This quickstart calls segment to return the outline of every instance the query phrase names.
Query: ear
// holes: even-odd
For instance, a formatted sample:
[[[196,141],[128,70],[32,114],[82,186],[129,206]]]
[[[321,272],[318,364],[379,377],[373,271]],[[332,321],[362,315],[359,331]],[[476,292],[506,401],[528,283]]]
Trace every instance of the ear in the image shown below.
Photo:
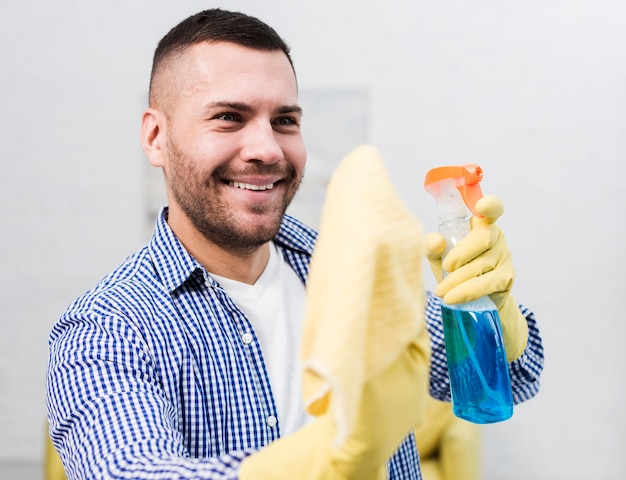
[[[165,155],[165,144],[166,132],[165,117],[163,112],[149,107],[143,114],[142,118],[141,137],[141,141],[142,147],[148,158],[152,166],[159,167],[164,167],[166,158]]]

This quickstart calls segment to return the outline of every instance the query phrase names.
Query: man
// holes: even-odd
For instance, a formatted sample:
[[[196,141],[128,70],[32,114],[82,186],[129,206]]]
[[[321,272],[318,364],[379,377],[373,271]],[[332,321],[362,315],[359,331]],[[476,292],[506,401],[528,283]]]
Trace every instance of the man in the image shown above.
[[[295,74],[286,44],[268,25],[246,15],[215,9],[199,13],[181,22],[162,39],[155,52],[150,88],[150,104],[142,119],[141,143],[152,165],[163,169],[169,204],[160,214],[152,241],[69,307],[51,332],[48,377],[48,403],[51,438],[62,456],[69,478],[187,479],[276,478],[268,469],[284,463],[284,478],[380,478],[380,464],[368,465],[369,437],[363,451],[344,450],[331,461],[324,443],[333,424],[308,420],[301,404],[297,352],[308,267],[317,234],[284,213],[302,180],[306,156],[300,129],[301,118]],[[531,312],[522,315],[516,305],[502,317],[508,349],[515,351],[510,360],[515,399],[520,402],[536,394],[542,363],[541,341]],[[450,400],[438,299],[429,294],[426,312],[432,342],[431,395]],[[382,465],[393,479],[421,478],[415,443],[411,435],[396,441]],[[475,296],[497,292],[511,309],[509,280],[489,291],[470,292]],[[364,399],[363,413],[385,407],[374,394]],[[429,256],[436,270],[440,261],[436,241]],[[444,286],[439,294],[472,281],[457,278],[454,285]],[[308,461],[294,472],[294,459]],[[364,422],[376,422],[376,415],[364,415]]]

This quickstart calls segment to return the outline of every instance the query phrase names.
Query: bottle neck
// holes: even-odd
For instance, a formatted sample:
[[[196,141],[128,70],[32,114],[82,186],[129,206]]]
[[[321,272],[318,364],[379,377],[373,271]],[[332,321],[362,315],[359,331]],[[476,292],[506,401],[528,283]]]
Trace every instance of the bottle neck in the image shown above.
[[[469,221],[469,217],[467,214],[463,214],[465,215],[443,218],[439,218],[439,227],[445,227],[455,225],[468,223]]]
[[[446,247],[443,253],[442,257],[445,257],[449,250],[451,249],[470,232],[470,227],[467,214],[466,216],[444,219],[440,219],[438,230],[441,235],[446,239]]]

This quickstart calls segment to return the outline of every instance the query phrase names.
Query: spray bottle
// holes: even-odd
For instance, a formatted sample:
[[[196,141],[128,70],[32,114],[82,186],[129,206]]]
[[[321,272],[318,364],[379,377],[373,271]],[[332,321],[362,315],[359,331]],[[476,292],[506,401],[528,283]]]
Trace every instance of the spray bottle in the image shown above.
[[[453,409],[456,416],[475,423],[484,424],[506,420],[513,415],[513,404],[508,367],[497,307],[487,295],[474,301],[461,304],[449,305],[441,300],[442,315]],[[425,190],[435,198],[440,232],[446,238],[446,247],[443,256],[470,232],[467,207],[476,217],[475,204],[483,196],[479,183],[484,175],[479,165],[472,165],[440,167],[430,170],[425,179]]]

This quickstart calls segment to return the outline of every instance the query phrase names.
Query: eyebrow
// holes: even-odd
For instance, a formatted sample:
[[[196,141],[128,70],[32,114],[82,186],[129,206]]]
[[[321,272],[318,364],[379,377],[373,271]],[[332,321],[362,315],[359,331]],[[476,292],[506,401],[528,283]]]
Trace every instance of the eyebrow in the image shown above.
[[[216,102],[212,102],[206,105],[206,109],[208,110],[216,108],[228,108],[237,111],[245,112],[249,113],[254,111],[254,108],[250,105],[242,102],[222,101],[218,101]],[[302,108],[298,105],[285,105],[278,108],[276,112],[280,114],[291,113],[302,113]]]
[[[299,105],[285,105],[287,106],[283,106],[278,109],[277,113],[299,113],[301,114],[303,110],[302,109]]]

